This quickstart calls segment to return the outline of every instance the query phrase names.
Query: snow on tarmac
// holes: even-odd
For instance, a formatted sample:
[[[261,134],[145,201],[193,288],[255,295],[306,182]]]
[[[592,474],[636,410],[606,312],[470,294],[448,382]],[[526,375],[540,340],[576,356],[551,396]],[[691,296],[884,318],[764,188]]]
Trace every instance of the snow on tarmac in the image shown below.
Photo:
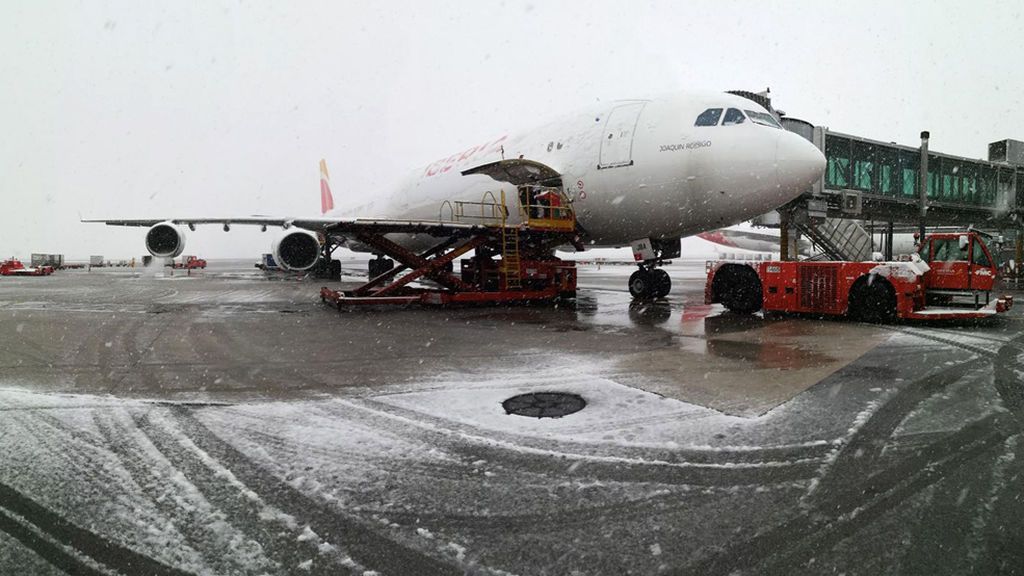
[[[471,533],[412,523],[402,512],[414,501],[433,510],[474,506],[477,501],[504,493],[491,491],[460,504],[457,497],[480,478],[490,483],[519,485],[515,470],[494,462],[487,450],[569,458],[584,462],[684,466],[628,452],[629,448],[679,448],[681,438],[712,444],[714,432],[743,420],[627,387],[594,375],[603,368],[592,361],[589,366],[547,367],[520,378],[466,378],[454,374],[372,396],[198,407],[87,395],[41,394],[15,388],[0,388],[0,451],[5,455],[0,474],[0,512],[13,508],[9,498],[56,513],[61,519],[162,564],[195,573],[273,573],[333,567],[370,571],[349,548],[348,541],[310,525],[303,505],[266,499],[278,483],[327,505],[333,512],[373,522],[388,539],[448,562],[488,573]],[[516,393],[556,389],[584,394],[589,406],[572,417],[543,420],[506,415],[500,401]],[[84,546],[31,514],[16,521],[70,550],[84,566],[103,556],[97,547]],[[658,489],[596,482],[572,488],[585,491],[587,501],[648,499]],[[419,494],[423,477],[437,477],[438,495]],[[226,441],[228,456],[209,447]],[[245,475],[254,465],[260,476]],[[601,449],[588,454],[588,444]]]
[[[715,506],[712,517],[725,526],[738,521],[727,514],[763,499],[768,510],[774,494],[813,493],[851,437],[862,435],[877,411],[897,393],[896,387],[864,389],[860,402],[821,402],[831,391],[826,386],[756,418],[737,417],[619,384],[610,378],[610,360],[600,357],[528,355],[536,361],[527,372],[484,366],[474,373],[451,372],[409,383],[360,389],[293,401],[265,401],[230,405],[188,405],[87,395],[41,394],[9,386],[0,388],[0,513],[72,554],[82,566],[115,561],[103,555],[104,545],[197,574],[387,572],[388,560],[368,553],[356,534],[371,533],[415,557],[436,559],[465,571],[494,574],[514,566],[501,554],[519,549],[518,536],[505,533],[502,522],[547,517],[554,508],[572,516],[636,509],[644,512],[619,517],[624,530],[650,515],[681,514],[693,507]],[[979,383],[971,376],[921,404],[894,434],[935,430],[937,418],[954,429],[965,408],[982,415],[996,408],[987,396],[966,403]],[[505,414],[501,401],[517,394],[554,391],[577,393],[588,401],[583,411],[561,418],[539,419]],[[665,556],[686,557],[689,548],[711,545],[696,536],[683,542],[669,532],[657,540],[624,538],[616,545],[644,550],[653,571]],[[90,533],[101,542],[85,543],[45,520],[47,512]],[[585,530],[590,521],[581,521],[549,549],[581,546],[571,530]],[[719,497],[744,506],[718,506]],[[0,552],[18,546],[0,539]],[[811,403],[830,407],[818,414]]]

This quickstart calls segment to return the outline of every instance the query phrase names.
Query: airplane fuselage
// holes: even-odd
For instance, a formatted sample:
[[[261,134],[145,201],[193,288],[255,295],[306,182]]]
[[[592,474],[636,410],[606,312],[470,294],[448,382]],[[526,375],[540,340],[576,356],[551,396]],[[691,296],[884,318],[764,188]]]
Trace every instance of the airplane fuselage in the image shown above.
[[[515,203],[515,186],[478,174],[463,176],[462,170],[503,159],[523,158],[545,164],[560,173],[564,193],[572,201],[585,243],[594,246],[621,246],[639,238],[677,238],[733,224],[773,209],[804,192],[823,170],[824,158],[811,143],[763,120],[768,111],[748,99],[729,94],[674,94],[667,97],[606,103],[518,135],[507,135],[469,147],[414,171],[397,190],[367,204],[334,211],[338,216],[376,216],[406,219],[445,219],[445,201],[481,201],[487,191],[496,195],[504,188],[508,202]],[[726,124],[730,113],[738,123]],[[706,125],[696,125],[702,114]]]

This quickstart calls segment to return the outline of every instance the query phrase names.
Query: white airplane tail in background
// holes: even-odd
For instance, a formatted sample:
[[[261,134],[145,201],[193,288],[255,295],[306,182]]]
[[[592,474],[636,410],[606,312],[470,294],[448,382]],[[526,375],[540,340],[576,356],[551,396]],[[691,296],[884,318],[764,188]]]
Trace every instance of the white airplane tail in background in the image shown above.
[[[325,159],[321,159],[320,164],[320,178],[321,200],[321,209],[323,215],[334,208],[334,202],[329,183],[329,176]]]

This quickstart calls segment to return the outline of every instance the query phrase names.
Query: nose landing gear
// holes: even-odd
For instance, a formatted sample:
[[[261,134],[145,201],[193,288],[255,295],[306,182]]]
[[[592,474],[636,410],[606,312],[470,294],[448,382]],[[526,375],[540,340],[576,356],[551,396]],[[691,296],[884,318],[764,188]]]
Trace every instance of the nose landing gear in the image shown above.
[[[628,286],[631,295],[636,299],[652,299],[665,297],[671,291],[671,279],[668,273],[658,267],[670,259],[678,257],[681,252],[681,244],[680,239],[669,240],[644,238],[631,243],[635,258],[638,262],[639,269],[630,276]]]
[[[630,277],[628,284],[630,293],[634,298],[641,299],[661,298],[666,296],[671,290],[671,278],[665,270],[658,268],[648,268],[641,264],[640,269],[634,272]]]

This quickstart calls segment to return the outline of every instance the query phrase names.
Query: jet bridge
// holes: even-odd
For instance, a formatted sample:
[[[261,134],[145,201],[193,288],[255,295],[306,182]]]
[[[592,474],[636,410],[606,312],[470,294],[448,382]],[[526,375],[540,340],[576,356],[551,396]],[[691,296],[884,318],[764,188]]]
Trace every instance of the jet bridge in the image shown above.
[[[825,153],[827,163],[824,175],[804,196],[786,208],[783,220],[809,237],[829,259],[855,261],[871,258],[871,237],[858,222],[872,222],[890,226],[903,224],[917,227],[968,226],[993,230],[1014,230],[1020,238],[1021,216],[1024,212],[1024,154],[1011,153],[1024,147],[1013,139],[990,144],[988,160],[972,159],[931,151],[927,147],[927,133],[923,133],[922,148],[883,142],[833,131],[785,116],[782,125],[810,140]]]
[[[915,222],[920,213],[920,183],[922,176],[922,148],[877,141],[815,127],[812,141],[821,148],[827,159],[826,170],[813,192],[817,195],[827,197],[829,215],[855,217],[866,220]],[[1024,211],[1024,167],[1004,162],[972,159],[926,150],[926,206],[929,225],[961,225],[965,222],[1005,224],[1013,213]]]

